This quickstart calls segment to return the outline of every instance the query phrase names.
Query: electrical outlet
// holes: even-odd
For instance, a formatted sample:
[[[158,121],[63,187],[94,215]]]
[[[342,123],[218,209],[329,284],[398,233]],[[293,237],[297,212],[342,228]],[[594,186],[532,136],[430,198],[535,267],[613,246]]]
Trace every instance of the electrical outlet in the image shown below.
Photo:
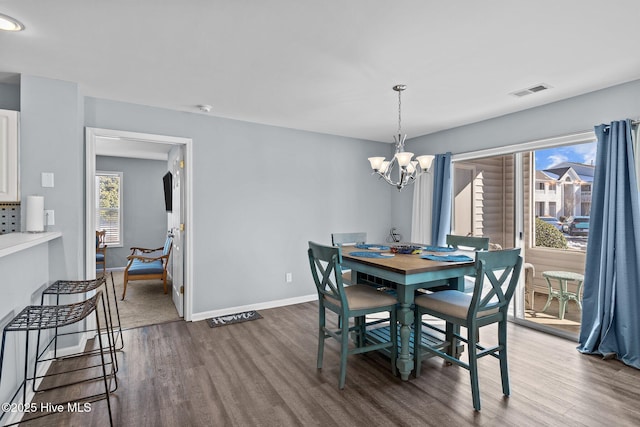
[[[292,273],[288,272],[290,273],[286,273],[285,278],[286,283],[292,283],[293,279],[292,281]]]

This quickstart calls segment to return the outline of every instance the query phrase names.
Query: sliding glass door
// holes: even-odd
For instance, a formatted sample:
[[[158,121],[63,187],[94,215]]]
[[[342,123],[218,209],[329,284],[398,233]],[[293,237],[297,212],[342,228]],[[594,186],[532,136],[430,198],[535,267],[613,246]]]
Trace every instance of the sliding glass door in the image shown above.
[[[556,144],[549,140],[538,146],[534,143],[522,145],[529,150],[496,155],[474,157],[468,154],[461,158],[454,158],[453,233],[489,237],[493,248],[505,248],[521,247],[526,267],[523,272],[519,289],[513,300],[513,320],[532,327],[577,340],[581,317],[581,292],[579,279],[584,272],[595,155],[595,145],[590,134],[586,134],[568,146],[564,138]],[[562,283],[558,277],[566,276],[574,279]],[[559,303],[564,299],[566,304]]]

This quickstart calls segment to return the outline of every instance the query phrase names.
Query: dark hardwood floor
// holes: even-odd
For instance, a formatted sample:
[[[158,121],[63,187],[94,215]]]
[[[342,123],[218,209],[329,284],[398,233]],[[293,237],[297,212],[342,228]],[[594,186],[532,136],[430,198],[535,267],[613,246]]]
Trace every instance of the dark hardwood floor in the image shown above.
[[[577,343],[512,324],[509,328],[511,397],[502,397],[498,360],[487,356],[480,360],[481,413],[473,410],[468,372],[456,366],[448,366],[438,359],[423,361],[422,377],[404,382],[391,375],[388,359],[378,354],[350,356],[348,364],[346,388],[338,390],[338,347],[333,340],[327,341],[323,370],[316,370],[317,303],[306,303],[261,311],[263,319],[211,329],[205,321],[189,323],[179,321],[124,331],[125,347],[119,354],[118,390],[110,396],[116,426],[128,426],[376,426],[640,426],[640,372],[619,362],[581,354],[575,349]],[[94,402],[89,413],[57,414],[35,421],[28,425],[65,426],[108,426],[105,400]],[[64,396],[59,392],[38,397],[40,401],[59,402]],[[489,343],[495,334],[483,327],[482,338]]]

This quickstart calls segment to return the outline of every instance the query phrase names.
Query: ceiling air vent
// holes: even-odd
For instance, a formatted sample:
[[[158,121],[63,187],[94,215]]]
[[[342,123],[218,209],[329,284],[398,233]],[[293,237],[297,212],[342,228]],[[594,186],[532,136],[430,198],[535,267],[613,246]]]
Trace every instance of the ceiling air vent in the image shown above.
[[[521,97],[549,89],[552,87],[546,84],[542,83],[528,88],[516,91],[510,94],[517,97]]]

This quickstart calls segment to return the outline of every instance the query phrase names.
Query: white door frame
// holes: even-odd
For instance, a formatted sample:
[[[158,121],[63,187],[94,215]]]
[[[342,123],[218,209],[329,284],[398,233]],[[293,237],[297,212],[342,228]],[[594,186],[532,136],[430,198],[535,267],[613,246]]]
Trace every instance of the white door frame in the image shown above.
[[[91,249],[95,247],[95,188],[94,184],[96,169],[96,138],[103,137],[113,139],[129,139],[143,142],[176,145],[183,145],[185,149],[185,170],[186,180],[184,184],[185,196],[185,228],[190,238],[186,239],[184,266],[184,319],[188,321],[192,321],[193,301],[193,238],[195,234],[193,224],[193,142],[191,138],[176,137],[97,128],[86,127],[85,132],[86,154],[85,197],[85,222],[86,226],[85,233],[86,256],[85,263],[85,279],[95,278],[95,251]]]

